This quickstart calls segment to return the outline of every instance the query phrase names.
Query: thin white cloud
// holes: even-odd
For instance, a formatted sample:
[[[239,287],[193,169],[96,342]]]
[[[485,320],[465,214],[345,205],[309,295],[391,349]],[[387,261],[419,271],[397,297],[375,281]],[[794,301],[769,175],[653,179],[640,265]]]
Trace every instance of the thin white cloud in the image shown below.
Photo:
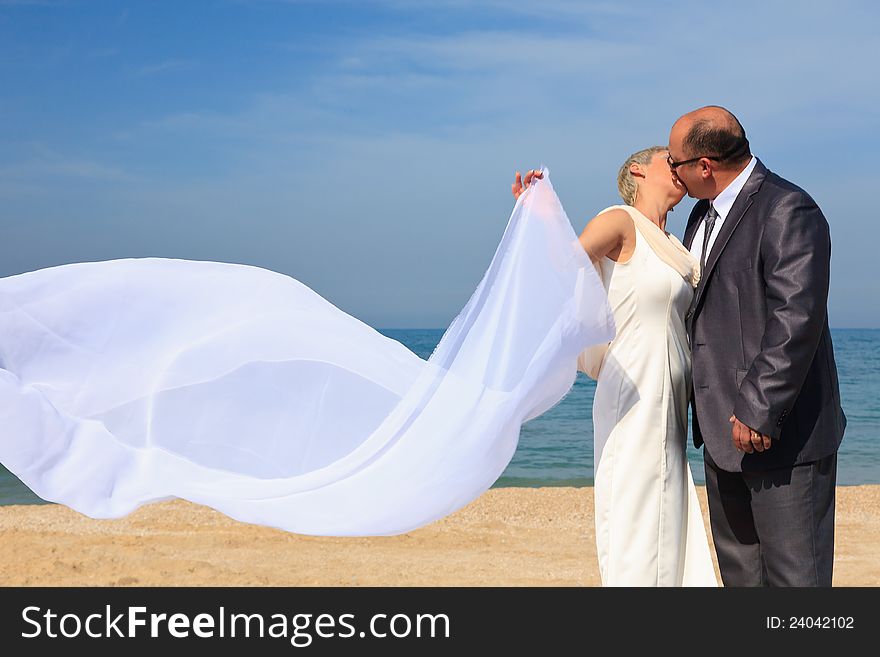
[[[11,8],[18,7],[22,8],[31,7],[61,7],[70,6],[70,0],[0,0],[0,8]]]
[[[520,2],[514,3],[507,0],[432,0],[428,3],[421,0],[346,0],[227,0],[229,4],[244,5],[291,5],[296,6],[320,4],[327,5],[357,6],[362,9],[366,6],[379,7],[414,13],[436,14],[441,12],[469,14],[477,14],[488,11],[498,11],[508,15],[519,15],[555,17],[562,15],[570,17],[620,16],[632,13],[636,9],[621,3],[574,0],[544,0],[540,2]]]
[[[138,74],[144,76],[154,75],[173,70],[188,69],[194,68],[196,64],[193,60],[177,59],[170,59],[154,64],[143,66],[138,70]]]
[[[88,52],[87,57],[91,59],[98,59],[112,57],[117,56],[120,52],[119,48],[113,47],[106,47],[102,48],[94,49]]]
[[[135,182],[139,177],[126,171],[123,167],[111,164],[107,164],[87,158],[75,157],[62,154],[42,144],[37,144],[32,146],[30,155],[25,159],[14,164],[0,167],[0,177],[18,184],[28,183],[35,184],[57,177],[107,182]]]

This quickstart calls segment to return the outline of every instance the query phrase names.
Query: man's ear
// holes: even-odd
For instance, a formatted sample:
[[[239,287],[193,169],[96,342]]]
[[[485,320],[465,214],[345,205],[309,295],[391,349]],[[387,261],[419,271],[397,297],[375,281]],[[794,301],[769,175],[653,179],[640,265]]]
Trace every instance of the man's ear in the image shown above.
[[[712,177],[713,173],[711,165],[709,160],[705,158],[700,160],[699,164],[701,168],[700,172],[703,179],[707,179]]]

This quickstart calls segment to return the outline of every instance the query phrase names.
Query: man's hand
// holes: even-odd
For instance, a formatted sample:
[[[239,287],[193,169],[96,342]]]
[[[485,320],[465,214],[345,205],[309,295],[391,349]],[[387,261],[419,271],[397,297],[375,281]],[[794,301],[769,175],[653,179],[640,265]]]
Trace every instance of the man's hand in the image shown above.
[[[512,185],[512,192],[516,200],[528,187],[534,178],[543,179],[543,172],[535,170],[529,170],[523,179],[519,171],[516,172],[515,177],[515,181]]]
[[[728,420],[733,423],[732,432],[732,438],[734,446],[739,450],[748,453],[755,451],[762,452],[771,448],[771,437],[753,430],[738,420],[734,414]]]

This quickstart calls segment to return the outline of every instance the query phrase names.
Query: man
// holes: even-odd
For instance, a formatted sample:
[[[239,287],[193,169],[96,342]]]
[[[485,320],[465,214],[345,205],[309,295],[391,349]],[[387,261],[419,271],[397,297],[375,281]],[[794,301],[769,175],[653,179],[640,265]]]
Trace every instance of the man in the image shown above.
[[[751,152],[741,123],[725,108],[710,105],[684,115],[673,124],[669,139],[669,166],[693,198],[700,199],[689,217],[683,243],[704,266],[686,321],[692,350],[692,422],[695,447],[703,446],[710,523],[724,586],[831,586],[832,579],[836,469],[836,455],[847,421],[840,404],[838,380],[827,316],[831,247],[828,223],[817,205],[805,191],[768,170]]]

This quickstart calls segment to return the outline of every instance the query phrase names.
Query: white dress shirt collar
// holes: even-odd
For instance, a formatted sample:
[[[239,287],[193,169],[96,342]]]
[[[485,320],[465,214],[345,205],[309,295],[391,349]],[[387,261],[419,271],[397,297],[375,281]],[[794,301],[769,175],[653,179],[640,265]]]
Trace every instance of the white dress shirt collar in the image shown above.
[[[712,202],[712,205],[718,213],[720,219],[725,219],[732,207],[737,197],[757,164],[757,160],[753,155],[751,160],[739,175],[723,190],[718,195]]]

